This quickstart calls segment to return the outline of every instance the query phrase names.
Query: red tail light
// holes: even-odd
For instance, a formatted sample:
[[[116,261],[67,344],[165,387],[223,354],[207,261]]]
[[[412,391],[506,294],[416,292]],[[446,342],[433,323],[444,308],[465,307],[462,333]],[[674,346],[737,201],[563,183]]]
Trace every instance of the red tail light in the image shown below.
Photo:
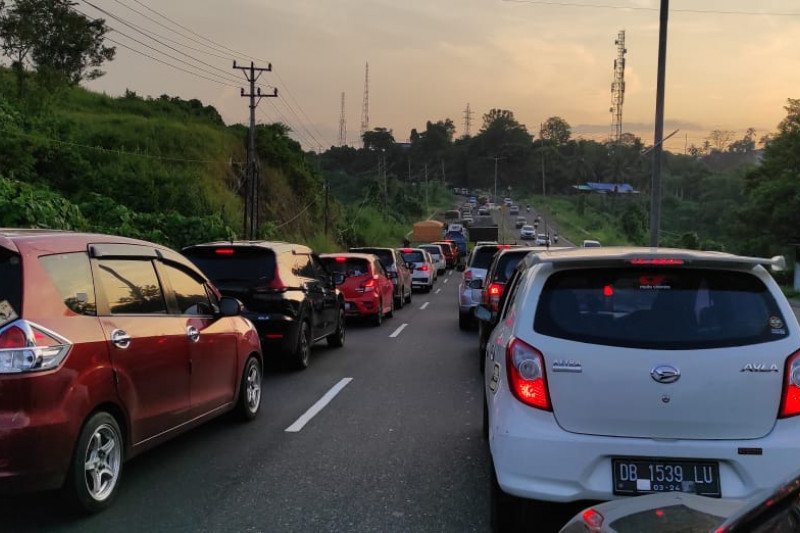
[[[512,337],[507,349],[506,358],[509,385],[512,392],[518,400],[534,408],[550,411],[551,407],[545,373],[544,358],[539,351],[520,340]]]
[[[426,272],[429,270],[429,266],[426,264],[424,264],[416,268],[417,270],[421,271]]]
[[[800,414],[800,350],[787,358],[785,369],[784,383],[783,392],[779,417],[782,418],[791,417]]]
[[[463,276],[464,281],[469,281],[472,279],[473,275],[471,270],[468,269],[464,271]]]
[[[24,320],[19,320],[0,331],[0,374],[18,373],[45,370],[57,367],[66,356],[71,346],[69,341],[41,327]]]
[[[585,525],[589,528],[589,531],[599,531],[604,521],[604,516],[598,511],[593,508],[589,508],[584,511],[581,516]]]
[[[499,302],[503,294],[504,288],[504,284],[495,282],[488,286],[485,292],[487,301],[484,303],[487,303],[493,312],[497,312],[499,307]]]
[[[375,290],[377,284],[375,280],[376,279],[370,279],[360,285],[361,292],[369,292]]]
[[[684,260],[676,258],[635,258],[630,260],[630,264],[639,266],[640,265],[668,266],[676,266],[684,264]]]
[[[12,326],[4,331],[0,336],[0,349],[6,349],[23,348],[28,346],[26,334],[22,330],[15,326]]]

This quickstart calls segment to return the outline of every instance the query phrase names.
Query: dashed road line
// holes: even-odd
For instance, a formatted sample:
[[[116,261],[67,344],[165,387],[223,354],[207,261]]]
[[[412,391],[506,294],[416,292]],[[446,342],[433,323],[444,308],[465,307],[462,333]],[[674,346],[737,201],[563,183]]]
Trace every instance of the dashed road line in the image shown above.
[[[428,306],[431,303],[429,302],[425,302],[420,308],[420,310],[425,310]]]
[[[399,336],[400,334],[408,325],[407,323],[404,323],[396,329],[393,333],[389,335],[389,338],[395,338]]]
[[[435,294],[439,294],[441,292],[441,288],[438,288],[435,292]]]
[[[285,429],[285,432],[300,432],[306,424],[315,416],[346,386],[351,382],[353,378],[348,377],[341,380],[329,390],[313,405],[291,425]]]
[[[449,280],[450,279],[445,279],[444,278],[443,283],[447,283]]]

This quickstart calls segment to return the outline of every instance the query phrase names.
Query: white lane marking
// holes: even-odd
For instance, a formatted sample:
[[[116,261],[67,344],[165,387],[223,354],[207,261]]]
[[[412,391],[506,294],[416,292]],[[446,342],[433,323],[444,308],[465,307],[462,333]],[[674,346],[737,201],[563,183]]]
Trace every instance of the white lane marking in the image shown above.
[[[389,338],[395,338],[409,325],[406,323],[404,323],[396,329],[393,333],[389,335]]]
[[[435,292],[435,294],[439,294],[441,292],[441,288],[438,288]]]
[[[329,390],[313,405],[291,425],[285,429],[285,432],[300,432],[306,424],[315,416],[346,386],[351,382],[353,378],[348,377],[341,380]]]
[[[450,279],[445,279],[444,278],[443,283],[447,283],[449,280]]]
[[[452,270],[451,270],[447,272],[447,276],[450,276],[452,274]]]
[[[420,308],[420,310],[425,310],[428,306],[431,303],[429,302],[425,302]]]

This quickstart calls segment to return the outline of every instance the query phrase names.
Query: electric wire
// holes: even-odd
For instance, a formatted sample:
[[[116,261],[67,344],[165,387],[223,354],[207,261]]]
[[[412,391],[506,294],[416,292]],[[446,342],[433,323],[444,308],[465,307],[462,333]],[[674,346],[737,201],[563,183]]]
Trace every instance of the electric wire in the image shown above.
[[[556,0],[501,0],[508,3],[514,3],[553,6],[604,9],[643,11],[659,11],[658,7],[638,6],[626,6],[610,4],[598,4],[584,3]],[[732,15],[755,16],[761,15],[795,17],[800,16],[800,12],[781,12],[759,11],[722,10],[704,9],[679,8],[670,8],[671,12],[698,14],[711,14]]]

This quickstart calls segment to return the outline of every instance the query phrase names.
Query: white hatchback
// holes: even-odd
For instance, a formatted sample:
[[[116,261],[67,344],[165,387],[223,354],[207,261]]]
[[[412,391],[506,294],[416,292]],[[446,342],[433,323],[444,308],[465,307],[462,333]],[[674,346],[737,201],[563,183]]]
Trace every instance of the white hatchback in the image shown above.
[[[663,249],[606,247],[566,249],[527,255],[507,285],[498,315],[480,307],[477,314],[495,324],[486,347],[484,430],[489,442],[493,467],[492,509],[495,526],[509,528],[505,520],[542,508],[531,500],[554,502],[612,499],[656,492],[681,491],[713,497],[744,498],[771,487],[797,468],[800,433],[800,329],[791,307],[763,265],[781,266],[783,258],[759,259],[714,252]]]

